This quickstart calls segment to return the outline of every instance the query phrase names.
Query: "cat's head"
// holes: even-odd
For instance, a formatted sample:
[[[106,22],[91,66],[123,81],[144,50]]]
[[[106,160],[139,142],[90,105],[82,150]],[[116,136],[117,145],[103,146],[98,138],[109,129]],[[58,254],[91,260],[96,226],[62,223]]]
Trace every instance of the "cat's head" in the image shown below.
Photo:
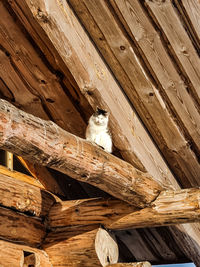
[[[108,124],[109,112],[105,110],[101,109],[97,107],[95,112],[92,116],[93,120],[96,125],[99,125],[104,126]]]

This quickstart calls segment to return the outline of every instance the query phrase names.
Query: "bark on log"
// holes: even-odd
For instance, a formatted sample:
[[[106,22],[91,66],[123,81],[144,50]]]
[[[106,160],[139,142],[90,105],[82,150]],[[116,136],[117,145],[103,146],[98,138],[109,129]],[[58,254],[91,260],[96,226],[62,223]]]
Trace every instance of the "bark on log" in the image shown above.
[[[138,262],[134,263],[120,263],[109,265],[107,266],[110,267],[151,267],[151,264],[148,262]]]
[[[45,121],[19,110],[5,100],[0,100],[0,146],[4,149],[21,156],[33,162],[56,169],[78,180],[89,183],[109,193],[114,196],[130,203],[136,206],[143,207],[152,202],[158,195],[161,190],[161,186],[149,175],[138,170],[128,163],[103,151],[102,149],[95,146],[86,141],[63,130],[54,123],[49,121]]]
[[[199,205],[200,193],[200,189],[184,189],[186,190],[175,191],[169,190],[161,192],[157,199],[150,205],[152,206],[139,210],[135,209],[129,205],[119,200],[87,199],[86,200],[57,202],[52,208],[49,214],[49,228],[66,227],[71,228],[75,226],[86,225],[93,225],[95,227],[100,224],[104,225],[105,227],[113,230],[126,229],[150,227],[163,226],[184,223],[200,221],[200,210]]]
[[[71,231],[63,231],[63,229],[59,229],[49,234],[43,247],[47,253],[54,267],[60,266],[65,267],[83,267],[106,266],[110,263],[116,263],[118,259],[118,247],[114,239],[106,230],[102,229],[96,229],[92,230],[89,228],[83,228],[75,228]]]
[[[23,267],[27,266],[26,263],[28,263],[27,260],[28,255],[32,255],[34,259],[35,265],[33,266],[44,267],[52,267],[52,265],[47,254],[42,250],[37,249],[32,247],[16,244],[1,240],[0,241],[0,266],[3,267]]]

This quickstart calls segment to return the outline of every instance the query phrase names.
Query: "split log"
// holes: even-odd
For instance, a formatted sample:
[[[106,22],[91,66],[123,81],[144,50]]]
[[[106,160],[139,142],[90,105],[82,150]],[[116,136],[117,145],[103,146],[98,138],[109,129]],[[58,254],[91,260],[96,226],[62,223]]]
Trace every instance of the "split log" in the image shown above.
[[[107,266],[110,267],[151,267],[151,264],[148,262],[138,262],[134,263],[120,263],[109,265]]]
[[[7,171],[7,175],[0,174],[0,205],[4,207],[14,209],[14,210],[38,217],[45,217],[56,200],[55,200],[54,196],[46,191],[22,181],[14,179],[8,176],[10,171]]]
[[[126,203],[116,200],[91,199],[71,201],[57,202],[52,208],[49,214],[49,228],[66,227],[71,228],[76,226],[87,225],[93,226],[94,228],[101,224],[110,229],[115,230],[138,228],[153,227],[200,221],[200,210],[199,205],[200,193],[200,189],[184,189],[186,190],[175,191],[169,190],[161,192],[157,199],[151,203],[150,207],[139,210],[135,209]]]
[[[128,163],[108,153],[86,141],[63,130],[54,123],[49,121],[42,120],[24,112],[16,108],[5,100],[0,100],[0,144],[1,148],[10,151],[27,159],[33,162],[56,169],[70,176],[75,179],[91,184],[109,193],[114,196],[130,203],[136,206],[143,207],[152,202],[158,195],[162,188],[158,183],[154,181],[152,177],[146,173],[140,171]]]
[[[47,253],[54,267],[58,266],[67,267],[83,267],[106,266],[111,263],[116,263],[118,259],[119,253],[117,244],[113,236],[105,230],[100,228],[92,230],[89,228],[84,228],[84,232],[82,228],[75,228],[70,231],[57,230],[49,234],[46,239],[45,244],[42,246]]]
[[[16,244],[1,240],[0,241],[0,266],[5,267],[22,267],[29,266],[48,267],[52,267],[52,265],[47,254],[42,250],[37,249],[32,247]],[[31,262],[26,259],[30,257],[31,255],[32,259],[32,263],[35,262],[31,266]],[[28,265],[25,264],[30,264]]]

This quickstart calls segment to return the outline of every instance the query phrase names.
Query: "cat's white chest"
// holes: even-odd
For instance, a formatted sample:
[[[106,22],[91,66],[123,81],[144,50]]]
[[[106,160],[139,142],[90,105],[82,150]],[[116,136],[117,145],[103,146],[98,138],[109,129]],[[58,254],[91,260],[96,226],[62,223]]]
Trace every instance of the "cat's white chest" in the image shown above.
[[[112,139],[110,135],[107,130],[107,128],[89,124],[86,130],[86,139],[91,142],[93,142],[102,147],[106,151],[110,153],[112,152]]]

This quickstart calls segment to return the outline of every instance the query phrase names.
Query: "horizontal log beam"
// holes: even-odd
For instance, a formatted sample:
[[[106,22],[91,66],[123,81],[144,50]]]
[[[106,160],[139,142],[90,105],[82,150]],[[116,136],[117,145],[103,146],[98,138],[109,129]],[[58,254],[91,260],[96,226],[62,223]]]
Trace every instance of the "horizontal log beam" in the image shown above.
[[[30,161],[59,170],[77,180],[91,184],[109,193],[114,196],[130,203],[136,206],[142,207],[146,206],[154,200],[158,195],[162,188],[158,183],[154,181],[152,177],[146,173],[140,171],[128,163],[112,155],[93,145],[85,140],[80,138],[65,131],[52,122],[43,120],[26,113],[18,109],[5,100],[0,100],[0,147],[13,153],[23,157]]]
[[[49,214],[49,224],[50,228],[63,227],[71,228],[75,226],[86,225],[93,225],[95,229],[98,224],[102,224],[107,228],[114,230],[136,228],[150,227],[163,226],[184,223],[200,221],[200,209],[199,205],[200,193],[200,189],[187,189],[183,190],[175,191],[169,190],[161,192],[157,199],[148,207],[140,210],[135,209],[129,205],[119,200],[115,200],[91,199],[75,201],[67,201],[56,203],[52,208]]]
[[[10,241],[24,244],[32,246],[37,247],[41,244],[46,234],[45,228],[41,220],[39,220],[30,216],[28,216],[22,213],[18,213],[12,210],[5,208],[0,207],[0,239],[2,239]]]
[[[0,205],[7,208],[11,208],[23,213],[29,214],[33,216],[40,217],[45,217],[56,200],[54,196],[46,191],[23,181],[18,180],[8,176],[11,172],[7,170],[6,175],[0,173]],[[2,167],[1,170],[5,170]]]

